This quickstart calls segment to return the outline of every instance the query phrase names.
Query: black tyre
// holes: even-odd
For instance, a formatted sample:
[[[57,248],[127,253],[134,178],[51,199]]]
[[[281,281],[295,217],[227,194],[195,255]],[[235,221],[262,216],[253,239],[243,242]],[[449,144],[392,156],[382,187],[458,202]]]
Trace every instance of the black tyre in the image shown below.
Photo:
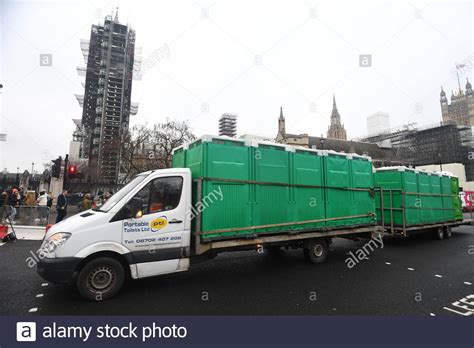
[[[442,227],[438,227],[433,230],[433,235],[435,239],[442,240],[444,237],[444,231]]]
[[[447,238],[451,238],[452,234],[452,230],[450,226],[445,226],[444,229],[444,237]]]
[[[306,261],[316,264],[324,262],[326,260],[329,250],[328,244],[327,244],[326,240],[322,239],[315,239],[310,241],[307,245],[305,245],[303,250]]]
[[[86,299],[93,301],[99,301],[108,299],[116,295],[124,284],[125,274],[122,264],[115,259],[107,257],[99,257],[88,262],[80,271],[76,284],[80,295]]]

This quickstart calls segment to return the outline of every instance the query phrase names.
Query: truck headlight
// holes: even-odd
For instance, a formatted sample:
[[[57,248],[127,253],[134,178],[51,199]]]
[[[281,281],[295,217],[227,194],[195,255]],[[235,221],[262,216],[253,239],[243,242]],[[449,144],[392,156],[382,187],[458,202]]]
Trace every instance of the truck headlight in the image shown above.
[[[60,233],[56,233],[50,236],[49,238],[44,241],[42,247],[41,245],[41,250],[45,253],[50,254],[54,252],[57,248],[58,247],[62,245],[68,240],[71,235],[71,233],[67,233],[61,232]]]

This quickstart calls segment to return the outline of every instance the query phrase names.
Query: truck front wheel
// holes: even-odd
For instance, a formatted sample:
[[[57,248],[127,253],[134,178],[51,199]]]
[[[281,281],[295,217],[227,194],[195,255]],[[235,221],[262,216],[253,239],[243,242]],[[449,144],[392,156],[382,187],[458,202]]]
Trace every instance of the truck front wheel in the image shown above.
[[[316,264],[324,262],[326,260],[329,250],[328,244],[327,244],[326,240],[322,239],[316,239],[312,240],[305,245],[303,250],[305,259],[309,262]]]
[[[77,288],[81,296],[92,301],[99,301],[109,299],[118,293],[124,283],[125,273],[121,263],[115,259],[107,257],[99,257],[88,262],[81,270],[77,279]]]

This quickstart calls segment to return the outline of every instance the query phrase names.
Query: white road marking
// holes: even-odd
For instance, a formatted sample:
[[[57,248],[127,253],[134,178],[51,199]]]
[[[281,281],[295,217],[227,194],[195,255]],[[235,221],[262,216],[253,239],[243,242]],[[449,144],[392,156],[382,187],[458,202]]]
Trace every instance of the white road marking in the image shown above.
[[[38,308],[31,308],[29,311],[31,313],[39,311],[38,310]]]
[[[469,316],[474,314],[474,295],[469,295],[455,302],[453,302],[450,306],[452,307],[443,307],[444,309],[455,313],[464,316]]]
[[[37,293],[36,298],[40,298],[44,296],[44,294],[38,294]]]
[[[472,285],[472,283],[468,282],[464,282],[465,285]]]
[[[6,244],[7,243],[0,243],[0,246],[2,246]]]
[[[435,316],[435,314],[434,313],[430,313],[430,316]]]
[[[385,262],[386,265],[391,265],[391,263],[389,262]]]
[[[408,267],[407,269],[410,271],[414,271],[414,268]]]
[[[435,274],[435,277],[440,278],[442,278],[442,275]]]
[[[365,257],[366,260],[370,260],[370,258],[369,257]]]
[[[41,286],[46,287],[44,286],[48,286],[48,283],[42,283]]]

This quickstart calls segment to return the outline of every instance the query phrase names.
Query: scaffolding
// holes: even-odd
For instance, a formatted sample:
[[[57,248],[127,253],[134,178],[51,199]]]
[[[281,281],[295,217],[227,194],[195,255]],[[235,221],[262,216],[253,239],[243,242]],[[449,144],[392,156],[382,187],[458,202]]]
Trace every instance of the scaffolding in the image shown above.
[[[87,68],[78,68],[78,75],[86,77],[84,87],[85,91],[84,95],[76,94],[76,98],[83,109],[81,124],[83,128],[82,141],[82,151],[89,161],[89,166],[94,172],[92,180],[99,182],[112,184],[118,181],[123,138],[129,127],[130,116],[137,114],[139,104],[131,102],[131,92],[133,72],[137,70],[140,62],[135,60],[135,31],[128,26],[119,23],[117,17],[106,16],[103,25],[92,25],[90,40],[81,40],[80,45]]]
[[[219,136],[224,136],[235,137],[237,133],[237,116],[232,114],[225,113],[220,117],[219,122]]]
[[[385,144],[396,150],[397,157],[401,158],[415,166],[435,164],[462,163],[465,167],[467,181],[474,181],[474,165],[470,159],[470,154],[473,147],[472,128],[468,125],[444,124],[440,123],[438,124],[415,128],[405,127],[392,132],[386,132],[365,138],[362,140],[370,143]]]

